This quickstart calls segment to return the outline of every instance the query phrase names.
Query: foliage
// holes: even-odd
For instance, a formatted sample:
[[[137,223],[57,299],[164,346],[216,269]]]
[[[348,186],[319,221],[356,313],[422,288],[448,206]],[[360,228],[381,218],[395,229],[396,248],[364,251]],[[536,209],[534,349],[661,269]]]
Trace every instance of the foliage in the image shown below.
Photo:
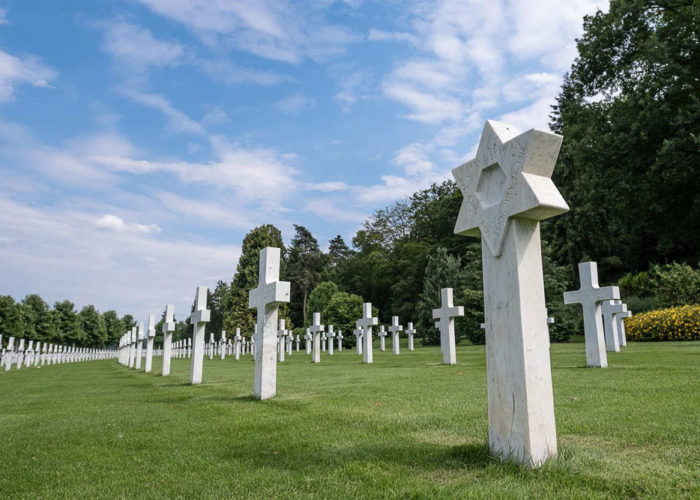
[[[21,310],[21,304],[17,304],[11,296],[7,295],[0,295],[0,333],[6,341],[10,337],[22,337],[25,328],[24,325],[24,316]]]
[[[647,341],[672,340],[700,340],[700,306],[696,305],[678,307],[636,314],[624,320],[626,335],[628,340]]]
[[[285,249],[279,229],[269,224],[252,229],[243,240],[242,251],[233,279],[226,304],[227,309],[224,315],[223,324],[224,329],[228,331],[235,331],[236,326],[240,328],[242,336],[249,337],[254,332],[255,318],[255,311],[248,308],[248,292],[258,286],[259,260],[261,250],[266,247],[278,247],[282,249],[282,253],[284,257]]]
[[[309,326],[312,322],[312,313],[317,312],[322,313],[333,296],[339,291],[337,285],[331,281],[325,281],[318,284],[313,290],[309,296],[306,318],[304,325]]]
[[[54,338],[55,334],[55,329],[51,312],[50,307],[38,294],[30,294],[25,297],[22,302],[23,307],[22,309],[25,319],[25,329],[23,337],[29,340],[39,341],[49,338]]]
[[[84,345],[86,338],[74,304],[67,300],[54,303],[53,312],[56,336],[52,341],[74,345]]]
[[[598,260],[601,275],[613,281],[626,271],[639,271],[647,268],[650,262],[682,261],[697,263],[700,259],[700,177],[696,174],[700,150],[700,82],[697,71],[700,61],[700,39],[697,34],[700,12],[694,0],[612,0],[608,13],[600,12],[584,19],[584,35],[578,42],[579,55],[566,79],[554,110],[552,128],[565,137],[553,179],[572,209],[570,213],[548,222],[556,260],[572,265],[587,260]]]
[[[362,317],[362,313],[363,299],[359,296],[343,292],[337,292],[330,300],[322,314],[322,322],[325,324],[333,324],[335,332],[342,331],[344,336],[343,343],[344,346],[353,346],[355,342],[355,338],[351,335],[356,326],[356,321]]]
[[[93,305],[87,305],[79,312],[79,319],[81,328],[85,336],[85,340],[88,345],[96,347],[104,347],[107,340],[107,332],[104,320],[102,316]]]
[[[439,247],[429,259],[426,266],[422,292],[418,299],[417,310],[417,330],[423,334],[423,345],[440,345],[440,332],[435,326],[435,321],[432,315],[432,311],[441,307],[441,288],[453,288],[453,298],[459,297],[464,289],[465,281],[461,257],[456,257],[448,254],[446,249]],[[455,327],[455,341],[459,342],[463,329]]]
[[[106,345],[113,347],[118,347],[119,340],[126,331],[124,324],[118,317],[116,312],[112,310],[103,313],[102,315],[105,326],[106,334],[107,334]]]
[[[208,293],[207,306],[211,312],[210,322],[207,326],[207,330],[214,332],[217,336],[221,336],[221,331],[225,329],[223,325],[224,321],[224,316],[227,309],[227,302],[230,293],[229,286],[223,281],[219,280],[214,290],[213,291],[209,290]]]
[[[636,273],[627,273],[619,281],[623,294],[648,299],[648,307],[662,308],[690,304],[700,304],[700,268],[693,269],[690,265],[683,263],[673,263],[664,265],[652,264],[648,270]],[[643,311],[639,307],[637,311]]]
[[[287,275],[291,283],[291,299],[289,313],[294,324],[306,324],[308,295],[319,282],[324,263],[324,256],[320,250],[316,239],[306,227],[294,224],[295,234],[291,242],[287,267]]]

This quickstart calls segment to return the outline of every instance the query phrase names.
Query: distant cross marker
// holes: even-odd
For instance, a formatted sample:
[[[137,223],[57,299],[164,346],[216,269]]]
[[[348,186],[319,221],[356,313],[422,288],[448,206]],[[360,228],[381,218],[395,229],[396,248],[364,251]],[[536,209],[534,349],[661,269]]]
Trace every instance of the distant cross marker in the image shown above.
[[[315,312],[313,315],[313,323],[310,327],[309,330],[313,336],[312,355],[312,363],[320,363],[320,351],[321,353],[320,336],[323,331],[324,333],[325,326],[321,324],[320,313]]]
[[[372,316],[372,303],[363,303],[363,316],[357,323],[363,330],[363,363],[373,363],[372,327],[378,325],[378,318]]]
[[[607,367],[607,357],[605,349],[605,341],[601,310],[601,302],[620,298],[619,288],[615,286],[599,288],[598,281],[597,263],[593,262],[579,263],[580,286],[579,290],[564,292],[564,304],[580,303],[583,308],[583,313],[587,366],[592,367]]]
[[[342,339],[344,338],[342,334],[342,330],[339,330],[337,336],[338,345],[337,347],[339,352],[342,352],[343,345],[342,344]]]
[[[286,320],[282,319],[279,322],[279,330],[277,331],[278,341],[277,347],[278,355],[278,362],[284,362],[285,358],[285,338],[287,335],[286,324]]]
[[[563,138],[553,133],[533,129],[522,133],[512,126],[487,120],[474,159],[454,169],[453,174],[464,197],[455,227],[455,234],[481,236],[486,334],[489,441],[492,453],[531,466],[538,466],[557,452],[556,436],[542,265],[539,221],[568,211],[568,206],[551,179]]]
[[[354,330],[353,334],[356,338],[356,354],[358,355],[362,355],[363,353],[363,345],[362,341],[363,335],[363,331],[357,323],[359,323],[359,319],[356,323],[356,330]]]
[[[465,315],[463,306],[453,306],[453,288],[443,288],[441,291],[441,308],[433,310],[433,318],[438,320],[434,325],[440,330],[441,350],[443,357],[443,364],[451,365],[456,364],[456,347],[454,323],[454,318]]]
[[[405,331],[406,334],[408,338],[408,350],[410,351],[414,351],[414,336],[416,332],[416,331],[413,327],[413,323],[409,322]]]
[[[196,291],[195,308],[190,317],[190,322],[193,326],[193,332],[191,356],[190,379],[190,384],[201,384],[202,378],[206,324],[210,321],[210,310],[207,309],[207,287],[203,286],[199,286]]]
[[[144,326],[143,322],[140,322],[138,328],[138,334],[136,348],[136,352],[135,369],[140,371],[142,361],[143,353],[143,342],[145,337]]]
[[[153,347],[155,335],[155,315],[149,315],[147,335],[147,346],[146,351],[145,372],[149,374],[152,370]]]
[[[403,326],[399,324],[399,316],[392,316],[392,325],[388,329],[392,334],[392,350],[394,355],[400,355],[399,335],[402,330],[403,332]]]
[[[625,329],[624,318],[632,317],[632,312],[628,310],[615,316],[618,322],[617,330],[618,328],[619,341],[619,345],[623,347],[627,345],[626,342],[626,333]]]
[[[328,347],[327,351],[329,356],[332,356],[334,353],[334,339],[336,336],[333,325],[329,325],[328,328]]]
[[[260,251],[259,278],[259,284],[257,288],[249,292],[249,308],[257,308],[257,326],[258,340],[255,347],[254,397],[261,400],[272,398],[276,393],[276,371],[277,367],[276,354],[277,334],[276,336],[279,304],[290,301],[290,282],[279,282],[280,254],[280,248],[266,247]]]
[[[168,304],[166,306],[165,319],[162,328],[164,338],[163,349],[163,353],[162,376],[170,376],[170,364],[172,352],[172,341],[173,331],[175,330],[174,313],[174,305]]]
[[[602,301],[601,308],[603,318],[605,333],[606,351],[611,352],[620,352],[620,347],[617,315],[626,312],[626,305],[622,304],[619,300]]]
[[[379,332],[378,330],[377,336],[379,337],[380,341],[380,351],[385,351],[386,347],[385,343],[385,339],[387,335],[384,325],[380,325]]]

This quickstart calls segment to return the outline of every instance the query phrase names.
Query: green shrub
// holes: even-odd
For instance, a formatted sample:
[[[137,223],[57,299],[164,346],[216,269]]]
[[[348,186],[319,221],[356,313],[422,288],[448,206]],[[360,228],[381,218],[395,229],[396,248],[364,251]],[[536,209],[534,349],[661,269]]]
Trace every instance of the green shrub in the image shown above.
[[[633,274],[627,274],[620,279],[619,283],[625,296],[633,296],[650,301],[646,304],[640,304],[643,306],[671,307],[689,304],[700,304],[700,269],[695,269],[686,263],[673,263],[661,266],[655,263],[646,271]]]

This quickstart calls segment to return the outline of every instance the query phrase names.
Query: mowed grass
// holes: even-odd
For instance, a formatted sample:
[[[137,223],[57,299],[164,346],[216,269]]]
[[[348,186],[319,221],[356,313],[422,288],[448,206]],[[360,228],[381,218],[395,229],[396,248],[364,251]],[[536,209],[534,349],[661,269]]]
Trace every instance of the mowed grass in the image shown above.
[[[252,400],[253,359],[205,360],[203,385],[188,386],[189,360],[173,360],[173,376],[159,377],[160,359],[154,361],[154,374],[138,373],[109,360],[0,373],[0,498],[162,498],[287,498],[291,497],[534,498],[676,498],[700,496],[700,342],[672,343],[632,343],[622,353],[609,353],[609,369],[585,369],[584,344],[560,344],[551,346],[559,455],[537,471],[499,462],[490,456],[487,444],[486,376],[484,346],[458,346],[458,365],[442,366],[438,348],[419,347],[411,354],[403,344],[400,357],[375,349],[375,364],[365,366],[352,349],[322,357],[322,363],[314,366],[302,350],[278,365],[278,397],[264,402]]]

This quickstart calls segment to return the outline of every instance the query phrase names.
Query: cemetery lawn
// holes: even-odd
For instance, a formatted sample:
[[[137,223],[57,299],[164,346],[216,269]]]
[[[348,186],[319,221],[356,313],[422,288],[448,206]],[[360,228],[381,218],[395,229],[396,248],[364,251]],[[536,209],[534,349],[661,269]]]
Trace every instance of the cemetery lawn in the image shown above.
[[[173,360],[173,376],[159,377],[160,359],[154,359],[154,374],[136,373],[111,360],[0,372],[0,498],[274,498],[304,497],[533,498],[699,498],[700,488],[700,342],[632,343],[621,353],[609,353],[609,369],[585,369],[584,344],[556,344],[551,346],[559,456],[537,471],[499,462],[490,457],[487,442],[485,347],[458,345],[458,366],[441,366],[439,349],[419,347],[409,354],[404,341],[400,357],[375,349],[375,365],[363,365],[360,358],[347,349],[331,358],[323,352],[321,365],[311,365],[309,356],[296,352],[278,367],[278,397],[264,402],[252,400],[253,364],[251,358],[204,361],[203,386],[188,386],[189,360]]]

